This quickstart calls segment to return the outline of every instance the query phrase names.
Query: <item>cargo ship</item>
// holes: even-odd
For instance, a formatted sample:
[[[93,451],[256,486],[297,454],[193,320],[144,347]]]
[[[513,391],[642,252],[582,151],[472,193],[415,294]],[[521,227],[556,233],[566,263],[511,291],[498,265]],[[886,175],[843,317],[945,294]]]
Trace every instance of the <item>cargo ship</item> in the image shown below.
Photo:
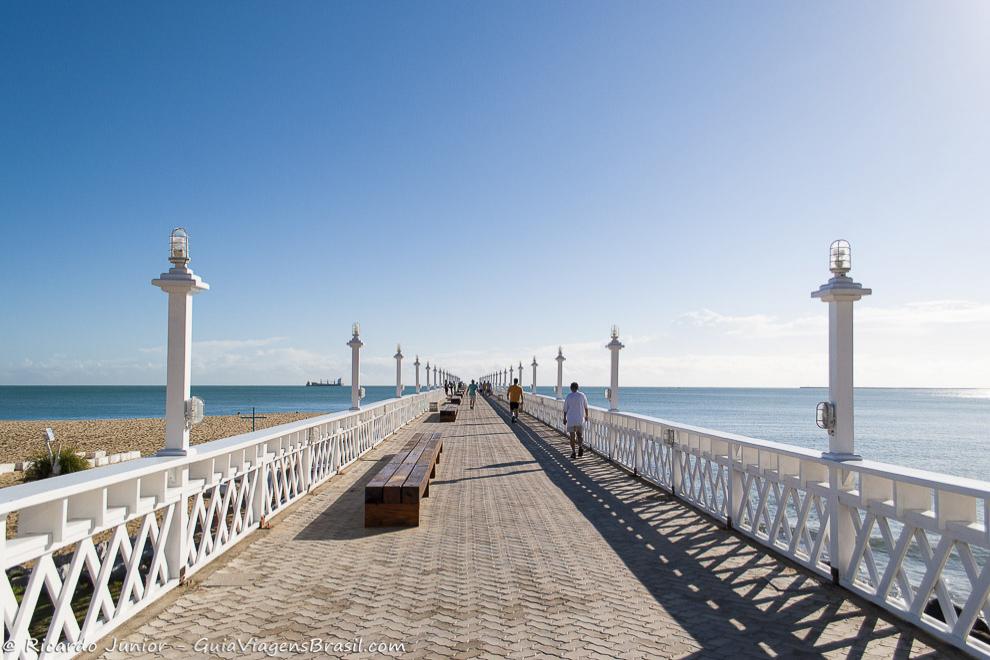
[[[307,381],[305,386],[324,386],[337,387],[342,386],[342,378],[339,378],[334,381],[326,381],[322,380],[318,381]]]

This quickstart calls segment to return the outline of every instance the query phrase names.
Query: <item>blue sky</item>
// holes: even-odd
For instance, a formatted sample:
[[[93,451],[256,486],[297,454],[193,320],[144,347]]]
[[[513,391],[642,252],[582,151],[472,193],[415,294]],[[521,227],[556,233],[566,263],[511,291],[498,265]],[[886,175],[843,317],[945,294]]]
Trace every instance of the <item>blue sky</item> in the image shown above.
[[[201,384],[293,383],[347,374],[349,324],[363,322],[368,383],[392,381],[394,343],[468,376],[537,355],[549,380],[556,345],[565,346],[569,377],[606,381],[608,327],[618,322],[624,335],[623,382],[644,385],[798,385],[826,383],[825,306],[808,296],[826,277],[826,246],[840,236],[854,244],[854,276],[876,292],[857,307],[857,382],[864,385],[990,386],[988,264],[990,185],[990,3],[972,2],[427,3],[3,3],[0,7],[0,219],[6,249],[0,327],[0,383],[161,383],[164,379],[165,296],[148,282],[164,269],[167,232],[180,224],[192,235],[192,266],[213,288],[195,299],[194,379]]]

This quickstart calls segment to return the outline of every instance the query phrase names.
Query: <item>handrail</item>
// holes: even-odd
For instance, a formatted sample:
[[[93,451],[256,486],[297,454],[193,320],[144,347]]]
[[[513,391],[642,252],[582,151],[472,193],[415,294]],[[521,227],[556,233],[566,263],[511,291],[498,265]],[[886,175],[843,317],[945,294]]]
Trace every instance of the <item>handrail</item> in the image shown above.
[[[70,657],[82,651],[264,524],[265,519],[280,511],[384,441],[399,428],[428,411],[430,403],[442,399],[442,389],[378,402],[364,409],[314,417],[196,445],[194,454],[181,457],[150,457],[0,489],[0,638],[5,658]],[[81,626],[72,611],[73,601],[92,596]],[[50,617],[37,608],[43,589],[56,607]],[[16,533],[7,524],[16,517]]]
[[[650,416],[591,406],[584,432],[586,446],[598,454],[780,554],[975,656],[990,658],[990,639],[981,632],[990,616],[990,482],[866,460],[836,462],[811,449],[688,425]],[[563,432],[563,401],[540,394],[526,393],[523,408],[548,426]],[[504,388],[498,388],[495,397],[504,400]]]

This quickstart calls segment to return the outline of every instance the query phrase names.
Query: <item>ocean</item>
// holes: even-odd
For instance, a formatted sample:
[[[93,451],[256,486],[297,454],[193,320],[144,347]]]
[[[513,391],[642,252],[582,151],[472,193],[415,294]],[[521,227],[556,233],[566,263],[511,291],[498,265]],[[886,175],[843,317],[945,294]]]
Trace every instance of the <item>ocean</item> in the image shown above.
[[[990,479],[990,390],[962,389],[882,389],[862,388],[856,390],[857,452],[869,459],[984,480]],[[827,397],[827,390],[818,388],[763,389],[622,387],[620,409],[693,425],[817,449],[827,449],[827,436],[814,424],[815,405]],[[164,386],[0,386],[0,419],[91,419],[161,417],[164,412]],[[256,412],[334,412],[350,407],[350,387],[258,386],[193,386],[192,393],[205,401],[208,416]],[[365,404],[394,397],[394,386],[367,386]],[[592,405],[606,406],[603,386],[585,388]],[[538,391],[552,396],[552,388],[542,386]]]

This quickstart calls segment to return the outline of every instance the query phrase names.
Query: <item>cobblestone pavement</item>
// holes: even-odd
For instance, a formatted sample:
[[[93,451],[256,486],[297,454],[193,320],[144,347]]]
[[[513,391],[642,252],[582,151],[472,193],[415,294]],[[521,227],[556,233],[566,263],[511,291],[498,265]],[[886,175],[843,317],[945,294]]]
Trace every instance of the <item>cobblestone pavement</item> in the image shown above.
[[[455,424],[432,423],[431,418],[412,424],[347,471],[302,500],[211,573],[181,588],[118,635],[118,641],[139,645],[127,653],[108,649],[101,657],[201,657],[196,646],[221,657],[264,658],[273,643],[321,640],[330,652],[286,651],[280,657],[341,656],[331,645],[363,639],[362,656],[368,656],[371,642],[402,643],[407,657],[586,656],[627,657],[901,657],[954,655],[912,628],[789,565],[593,455],[571,462],[564,438],[524,414],[520,424],[508,425],[501,412],[480,399],[474,412],[463,406]],[[363,485],[412,432],[438,429],[445,435],[442,459],[418,529],[364,529],[363,524]]]

